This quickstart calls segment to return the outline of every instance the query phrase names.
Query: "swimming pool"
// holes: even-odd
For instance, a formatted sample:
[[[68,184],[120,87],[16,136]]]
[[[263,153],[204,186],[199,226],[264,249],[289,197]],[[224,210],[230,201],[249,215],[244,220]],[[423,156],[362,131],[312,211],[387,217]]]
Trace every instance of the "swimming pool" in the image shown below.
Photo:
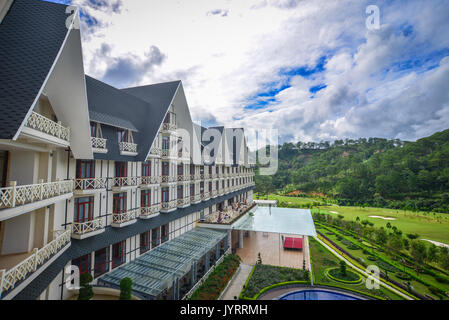
[[[333,291],[327,290],[301,290],[299,291],[291,292],[281,297],[279,300],[362,300],[356,297]]]

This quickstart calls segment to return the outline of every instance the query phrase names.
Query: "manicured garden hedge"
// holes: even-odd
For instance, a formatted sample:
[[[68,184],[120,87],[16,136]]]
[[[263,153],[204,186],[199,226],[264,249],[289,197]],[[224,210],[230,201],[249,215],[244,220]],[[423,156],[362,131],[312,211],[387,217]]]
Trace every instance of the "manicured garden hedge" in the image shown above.
[[[221,293],[228,283],[240,265],[241,259],[238,255],[231,254],[226,256],[221,264],[220,264],[211,272],[209,276],[198,289],[194,292],[190,298],[190,300],[217,300]]]
[[[310,284],[309,272],[304,270],[285,267],[266,265],[260,264],[256,264],[242,290],[240,297],[242,299],[248,298],[253,299],[257,298],[262,293],[275,287],[290,284]]]
[[[333,280],[336,281],[349,284],[357,284],[361,282],[362,281],[362,277],[358,274],[349,270],[346,271],[347,275],[346,274],[346,278],[343,279],[341,274],[339,272],[339,268],[332,268],[326,270],[326,276],[327,276]]]

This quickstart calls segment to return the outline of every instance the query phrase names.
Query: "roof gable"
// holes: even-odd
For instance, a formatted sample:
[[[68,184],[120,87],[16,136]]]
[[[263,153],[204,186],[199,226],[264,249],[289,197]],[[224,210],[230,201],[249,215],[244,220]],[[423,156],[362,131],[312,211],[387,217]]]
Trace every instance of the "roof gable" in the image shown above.
[[[49,74],[62,47],[68,32],[66,25],[67,16],[66,11],[66,5],[51,3],[38,0],[15,0],[0,26],[0,41],[1,45],[0,54],[0,111],[2,115],[0,119],[0,138],[7,139],[13,139],[30,109],[36,101],[45,81]]]

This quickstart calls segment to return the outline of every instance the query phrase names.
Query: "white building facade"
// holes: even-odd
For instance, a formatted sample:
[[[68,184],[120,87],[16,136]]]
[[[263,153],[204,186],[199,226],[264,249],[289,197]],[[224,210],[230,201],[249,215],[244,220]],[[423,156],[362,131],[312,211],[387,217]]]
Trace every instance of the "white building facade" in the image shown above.
[[[7,44],[0,49],[0,111],[0,246],[0,299],[67,299],[77,293],[66,286],[69,275],[64,270],[73,264],[83,273],[91,273],[95,285],[101,277],[195,228],[197,221],[236,202],[251,205],[253,196],[254,175],[242,129],[204,128],[192,122],[181,81],[124,89],[115,88],[84,74],[80,32],[77,28],[66,28],[67,19],[66,6],[37,0],[17,0],[0,2],[0,43]],[[53,23],[31,18],[36,9],[46,11]],[[9,40],[14,32],[28,33],[29,37],[18,44]],[[32,39],[33,33],[36,38],[44,32],[50,35],[44,44]],[[219,139],[219,147],[210,152],[211,135]],[[163,298],[181,298],[179,293],[165,294]],[[226,249],[231,240],[227,238],[220,243]],[[231,141],[244,139],[236,148]],[[72,24],[80,23],[77,11]],[[199,279],[192,274],[191,287]],[[215,252],[218,259],[219,244],[218,242]],[[25,27],[24,17],[30,17]],[[29,49],[24,55],[24,45]],[[39,62],[38,71],[33,68]]]

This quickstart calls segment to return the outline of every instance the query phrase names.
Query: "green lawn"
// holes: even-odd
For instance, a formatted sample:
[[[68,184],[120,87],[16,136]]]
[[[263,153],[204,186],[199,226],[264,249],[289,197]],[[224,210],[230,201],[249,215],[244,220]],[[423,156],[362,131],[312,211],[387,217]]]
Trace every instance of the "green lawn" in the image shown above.
[[[268,197],[261,196],[260,199],[264,199],[268,198],[268,200],[277,200],[280,202],[285,202],[288,204],[300,205],[311,204],[315,202],[321,202],[321,200],[310,198],[300,197],[296,197],[282,196],[273,194],[269,194]],[[257,199],[257,196],[255,196],[255,199]]]
[[[336,215],[330,211],[343,215],[345,220],[353,221],[358,217],[362,220],[367,220],[373,223],[375,227],[385,227],[388,222],[393,226],[395,226],[405,234],[416,233],[420,235],[420,238],[438,241],[449,244],[449,214],[424,212],[415,212],[400,210],[377,208],[343,207],[345,206],[320,206],[319,208],[321,212]],[[386,220],[378,218],[373,218],[368,216],[378,216],[395,218],[397,220]]]
[[[387,299],[398,300],[403,300],[401,297],[381,286],[378,290],[366,288],[365,281],[359,284],[346,284],[332,280],[326,274],[327,269],[339,266],[339,262],[340,260],[313,238],[309,236],[309,241],[310,253],[312,261],[312,267],[314,280],[314,284],[317,284],[341,287],[350,290],[359,291]],[[348,270],[355,271],[349,267]]]

